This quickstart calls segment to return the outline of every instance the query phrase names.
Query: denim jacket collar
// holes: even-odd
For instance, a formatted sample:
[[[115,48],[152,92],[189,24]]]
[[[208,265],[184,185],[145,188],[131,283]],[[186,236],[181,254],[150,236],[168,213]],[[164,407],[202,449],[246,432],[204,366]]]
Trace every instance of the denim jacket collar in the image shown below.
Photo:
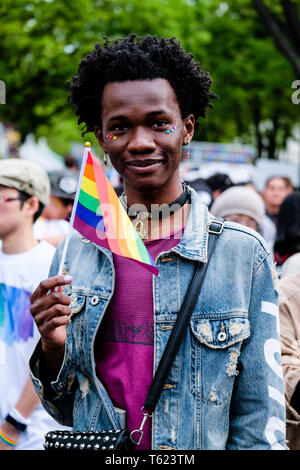
[[[183,236],[178,245],[174,247],[171,251],[175,252],[184,257],[193,260],[203,262],[207,262],[207,252],[208,234],[207,227],[210,221],[210,215],[208,210],[197,194],[196,191],[191,188],[191,208],[186,227],[185,228]]]
[[[207,248],[208,236],[207,227],[210,221],[210,214],[205,204],[201,200],[194,189],[190,188],[191,192],[191,208],[186,227],[185,228],[183,236],[178,244],[170,251],[178,253],[182,257],[201,262],[207,262]],[[92,242],[99,250],[105,252],[112,259],[112,252],[104,247],[97,245]],[[86,243],[90,243],[87,239]],[[84,239],[86,238],[82,237],[80,238]]]

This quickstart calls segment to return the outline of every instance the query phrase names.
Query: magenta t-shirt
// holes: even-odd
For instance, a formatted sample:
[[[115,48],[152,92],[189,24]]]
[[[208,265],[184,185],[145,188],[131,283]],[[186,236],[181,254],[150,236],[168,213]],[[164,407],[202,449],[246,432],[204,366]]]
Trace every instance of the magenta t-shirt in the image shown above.
[[[96,374],[106,389],[115,407],[120,408],[127,411],[127,427],[130,431],[139,429],[142,419],[141,409],[144,403],[153,378],[154,332],[152,274],[138,263],[124,257],[113,255],[116,275],[115,290],[96,337],[95,350]],[[179,243],[182,233],[182,228],[167,238],[145,241],[146,248],[154,261],[161,252],[167,251]],[[137,449],[142,450],[151,450],[151,418],[145,423],[143,439]]]

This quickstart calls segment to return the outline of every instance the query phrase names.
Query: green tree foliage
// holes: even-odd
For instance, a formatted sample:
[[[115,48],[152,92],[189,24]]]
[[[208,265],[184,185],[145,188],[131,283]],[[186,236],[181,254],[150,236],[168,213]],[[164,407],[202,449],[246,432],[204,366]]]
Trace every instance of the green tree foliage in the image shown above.
[[[275,44],[278,49],[286,58],[290,63],[294,71],[296,77],[300,78],[300,4],[299,0],[277,0],[271,2],[260,0],[253,0],[253,4],[266,28],[273,39]]]
[[[256,146],[259,156],[276,157],[279,150],[285,148],[288,137],[292,136],[294,124],[299,121],[299,110],[291,101],[292,90],[291,85],[294,79],[292,68],[284,56],[277,51],[267,30],[257,19],[256,11],[248,0],[232,0],[228,4],[224,3],[222,7],[215,5],[215,10],[211,10],[209,17],[211,21],[208,28],[214,40],[209,44],[208,69],[213,71],[215,79],[215,88],[220,97],[219,101],[216,105],[216,114],[204,124],[207,131],[208,140],[215,140],[219,137],[229,139],[238,135],[242,143],[250,143]]]
[[[192,52],[205,70],[209,70],[213,79],[213,88],[220,98],[215,104],[215,108],[208,111],[208,119],[203,120],[195,138],[212,141],[231,141],[238,136],[242,142],[256,144],[260,155],[275,157],[279,148],[283,148],[297,118],[297,107],[291,103],[291,84],[294,78],[292,68],[283,55],[277,50],[269,33],[259,20],[251,0],[230,0],[226,2],[211,0],[75,0],[70,3],[65,0],[6,0],[0,4],[1,27],[0,32],[0,79],[6,82],[6,105],[0,105],[0,120],[9,121],[18,125],[24,138],[29,132],[46,136],[53,149],[61,154],[68,153],[71,141],[82,141],[81,133],[73,110],[67,102],[68,93],[64,85],[76,72],[80,60],[104,35],[112,38],[121,37],[132,32],[142,35],[148,33],[178,38],[188,51]]]

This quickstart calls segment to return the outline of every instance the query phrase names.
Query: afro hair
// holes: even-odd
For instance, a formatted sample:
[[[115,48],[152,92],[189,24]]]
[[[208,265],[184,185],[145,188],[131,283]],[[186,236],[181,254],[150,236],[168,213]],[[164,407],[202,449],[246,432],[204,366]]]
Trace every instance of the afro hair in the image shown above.
[[[170,83],[174,90],[181,111],[182,119],[190,114],[194,115],[196,122],[201,117],[206,117],[206,107],[213,107],[210,100],[218,97],[210,90],[212,82],[209,73],[201,70],[200,64],[194,61],[192,54],[186,52],[175,38],[160,38],[148,35],[141,37],[131,34],[130,36],[112,41],[105,37],[102,45],[97,43],[92,51],[81,60],[78,70],[78,75],[73,77],[71,82],[66,83],[70,93],[69,102],[74,105],[79,125],[84,124],[83,135],[87,132],[94,132],[96,127],[101,128],[101,99],[105,85],[110,82],[121,82],[131,80],[153,80],[159,78],[164,78]]]

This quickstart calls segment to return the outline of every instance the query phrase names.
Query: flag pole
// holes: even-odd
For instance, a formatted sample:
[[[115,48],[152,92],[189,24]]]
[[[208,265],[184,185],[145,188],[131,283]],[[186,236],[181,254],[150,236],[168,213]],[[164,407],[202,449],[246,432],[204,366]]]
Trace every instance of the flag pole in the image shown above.
[[[59,267],[58,275],[61,275],[63,271],[63,268],[68,247],[73,227],[76,210],[82,181],[88,155],[91,146],[90,142],[85,142],[85,148],[84,155],[82,161],[79,178],[78,180],[76,192],[73,205],[70,219],[69,224],[69,228],[65,240],[62,254]]]

